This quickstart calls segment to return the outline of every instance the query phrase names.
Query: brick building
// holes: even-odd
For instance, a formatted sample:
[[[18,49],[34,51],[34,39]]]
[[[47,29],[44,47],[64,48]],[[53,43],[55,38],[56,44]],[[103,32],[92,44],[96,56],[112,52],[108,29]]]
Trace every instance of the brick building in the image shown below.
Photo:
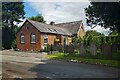
[[[18,31],[17,34],[16,43],[17,41],[17,49],[22,50],[40,50],[44,49],[44,48],[47,44],[51,45],[51,44],[53,45],[58,44],[65,45],[69,45],[71,42],[72,37],[83,37],[85,35],[85,31],[84,30],[82,21],[80,21],[65,23],[57,24],[51,23],[51,25],[49,24],[47,24],[31,20],[27,19]]]

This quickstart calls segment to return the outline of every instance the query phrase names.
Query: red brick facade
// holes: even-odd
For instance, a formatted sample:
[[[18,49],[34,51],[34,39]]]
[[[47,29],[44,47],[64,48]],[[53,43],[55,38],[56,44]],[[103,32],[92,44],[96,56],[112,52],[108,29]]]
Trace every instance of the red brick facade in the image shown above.
[[[46,33],[42,33],[35,28],[32,24],[27,21],[26,21],[18,32],[17,35],[17,40],[16,38],[17,44],[17,49],[22,50],[42,50],[44,46],[44,34]],[[48,34],[48,44],[53,44],[54,46],[55,42],[55,39],[58,38],[60,39],[60,43],[58,43],[63,45],[63,35],[53,34],[48,33],[47,36]],[[36,43],[31,43],[31,34],[35,34],[36,36]],[[22,33],[24,36],[24,42],[26,43],[20,43],[21,40],[20,39]],[[66,36],[66,43],[69,44],[70,42],[69,43],[68,38],[70,37]]]

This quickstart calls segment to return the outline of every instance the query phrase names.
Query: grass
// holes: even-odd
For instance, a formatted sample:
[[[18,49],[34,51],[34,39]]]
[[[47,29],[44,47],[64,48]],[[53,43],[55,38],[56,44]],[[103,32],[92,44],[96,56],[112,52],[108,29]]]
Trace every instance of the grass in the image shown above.
[[[67,61],[76,62],[86,63],[93,64],[103,65],[108,66],[120,68],[120,65],[117,63],[120,63],[120,61],[116,60],[109,60],[97,59],[89,58],[85,57],[87,58],[83,57],[72,55],[61,53],[57,53],[55,54],[48,55],[46,56],[50,59],[54,59]]]

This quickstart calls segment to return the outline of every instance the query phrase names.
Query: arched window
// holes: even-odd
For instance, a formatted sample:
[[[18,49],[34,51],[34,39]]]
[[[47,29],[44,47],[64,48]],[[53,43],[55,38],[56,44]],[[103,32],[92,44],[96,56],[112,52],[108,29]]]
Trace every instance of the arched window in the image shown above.
[[[25,43],[24,34],[21,34],[20,37],[20,43]]]
[[[31,34],[31,43],[36,43],[36,35],[35,34]]]

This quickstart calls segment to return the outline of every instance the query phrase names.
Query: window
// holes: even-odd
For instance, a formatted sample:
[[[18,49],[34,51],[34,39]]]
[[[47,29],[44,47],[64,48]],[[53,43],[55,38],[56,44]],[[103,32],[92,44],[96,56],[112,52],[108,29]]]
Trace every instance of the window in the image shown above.
[[[49,27],[48,29],[52,32],[52,31]]]
[[[56,32],[58,31],[56,29],[52,29]]]
[[[31,34],[31,43],[36,43],[36,35],[35,34]]]
[[[48,35],[46,34],[44,34],[44,44],[47,44],[48,42]]]
[[[57,30],[51,28],[47,28],[51,31],[49,32],[57,32]]]
[[[20,43],[25,43],[24,36],[25,35],[21,34],[20,39]]]

